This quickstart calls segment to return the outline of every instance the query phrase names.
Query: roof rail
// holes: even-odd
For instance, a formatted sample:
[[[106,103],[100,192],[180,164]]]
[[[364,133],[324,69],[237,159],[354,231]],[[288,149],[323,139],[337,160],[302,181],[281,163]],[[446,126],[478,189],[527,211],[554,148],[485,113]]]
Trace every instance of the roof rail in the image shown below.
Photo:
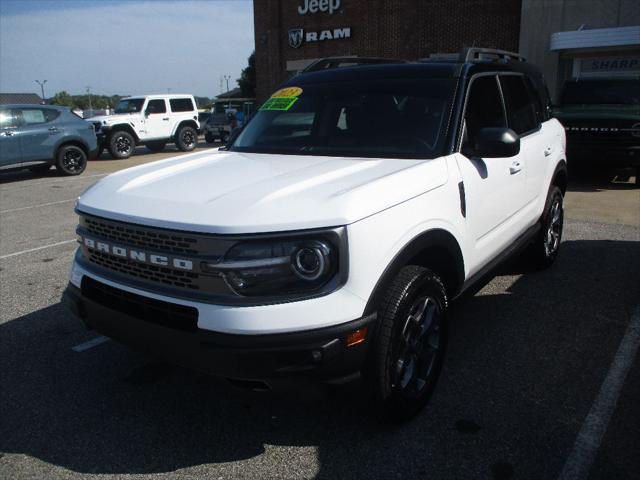
[[[500,59],[505,60],[521,61],[524,62],[526,61],[525,57],[517,53],[496,49],[486,48],[470,47],[462,50],[459,59],[462,62],[469,62],[485,60],[496,60]]]
[[[306,73],[319,71],[329,69],[344,67],[364,65],[399,63],[406,63],[405,60],[370,57],[357,57],[330,57],[318,59],[310,64],[301,71],[301,73]]]

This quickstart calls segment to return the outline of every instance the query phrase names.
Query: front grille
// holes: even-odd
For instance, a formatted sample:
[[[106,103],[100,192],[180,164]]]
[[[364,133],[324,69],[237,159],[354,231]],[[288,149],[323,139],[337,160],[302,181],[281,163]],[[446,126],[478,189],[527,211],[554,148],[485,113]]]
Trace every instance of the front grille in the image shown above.
[[[198,310],[195,308],[171,303],[145,297],[115,288],[97,281],[84,275],[81,286],[82,294],[88,299],[110,309],[143,321],[183,331],[197,331]]]
[[[156,229],[153,230],[146,227],[138,227],[117,222],[107,221],[93,217],[86,216],[84,219],[84,225],[88,232],[93,235],[99,237],[123,244],[135,246],[169,253],[198,255],[197,245],[198,239],[184,234],[179,235],[175,233]]]
[[[198,283],[199,275],[195,273],[188,272],[136,262],[105,253],[91,250],[88,259],[100,267],[123,274],[132,276],[143,281],[150,281],[160,284],[195,290],[201,290]]]

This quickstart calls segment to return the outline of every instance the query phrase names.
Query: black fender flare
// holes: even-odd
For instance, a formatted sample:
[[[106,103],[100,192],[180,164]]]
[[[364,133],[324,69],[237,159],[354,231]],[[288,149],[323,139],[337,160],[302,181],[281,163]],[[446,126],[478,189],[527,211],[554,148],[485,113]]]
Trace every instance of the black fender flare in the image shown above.
[[[377,282],[367,302],[363,315],[370,315],[376,311],[383,296],[388,287],[399,272],[405,265],[416,264],[424,266],[432,269],[442,277],[446,287],[449,298],[453,298],[461,289],[465,279],[464,260],[459,244],[451,233],[443,229],[432,229],[424,232],[415,237],[396,254]],[[438,255],[430,256],[430,252]]]
[[[125,123],[123,124],[117,124],[110,127],[107,133],[107,137],[110,141],[111,136],[115,133],[119,131],[125,131],[133,136],[134,140],[135,140],[136,144],[140,142],[140,139],[131,125]]]
[[[187,126],[194,128],[197,133],[198,129],[197,123],[193,120],[189,119],[190,120],[184,120],[179,123],[176,127],[172,134],[172,138],[175,138],[178,133],[182,127]]]

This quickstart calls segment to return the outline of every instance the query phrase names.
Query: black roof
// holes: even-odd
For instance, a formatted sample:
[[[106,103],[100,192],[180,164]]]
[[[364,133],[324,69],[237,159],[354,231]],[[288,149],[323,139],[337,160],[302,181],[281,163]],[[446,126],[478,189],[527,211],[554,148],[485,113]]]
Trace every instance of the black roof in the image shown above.
[[[32,93],[0,93],[0,104],[42,104],[42,99],[39,95]]]

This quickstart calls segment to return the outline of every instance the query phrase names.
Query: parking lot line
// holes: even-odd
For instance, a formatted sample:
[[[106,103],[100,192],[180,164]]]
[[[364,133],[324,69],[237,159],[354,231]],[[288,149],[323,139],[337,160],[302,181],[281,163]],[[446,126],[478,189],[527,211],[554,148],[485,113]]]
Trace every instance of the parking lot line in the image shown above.
[[[635,309],[630,322],[599,392],[580,430],[571,453],[566,462],[558,480],[569,480],[586,479],[608,426],[609,422],[614,411],[627,374],[633,362],[640,343],[640,304]]]
[[[76,200],[76,198],[72,198],[74,199],[60,200],[62,201],[51,202],[35,205],[17,208],[0,211],[0,214],[10,213],[13,212],[36,208],[53,205],[65,203],[72,202]]]
[[[76,352],[83,352],[108,341],[111,338],[103,336],[99,336],[97,337],[73,347],[72,346],[72,350]]]
[[[70,243],[77,242],[77,239],[67,240],[43,246],[25,250],[4,255],[0,256],[0,260],[20,255],[37,251],[53,247]]]

